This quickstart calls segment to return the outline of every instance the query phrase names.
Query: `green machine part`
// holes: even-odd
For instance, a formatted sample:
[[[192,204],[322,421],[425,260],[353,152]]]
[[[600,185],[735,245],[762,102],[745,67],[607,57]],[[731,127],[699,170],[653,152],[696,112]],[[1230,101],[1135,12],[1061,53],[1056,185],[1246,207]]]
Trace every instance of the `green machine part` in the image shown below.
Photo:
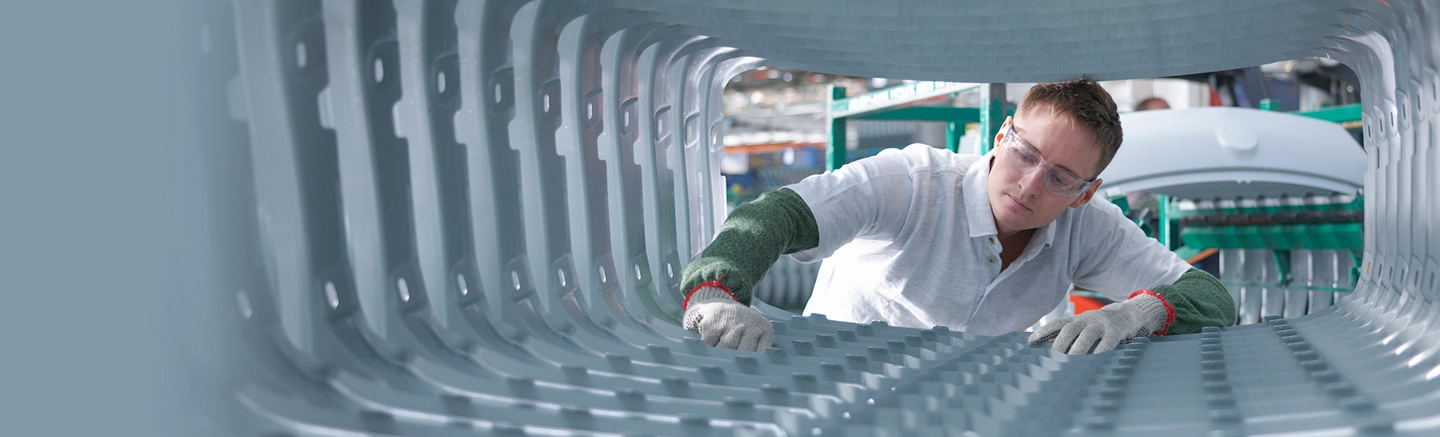
[[[847,117],[831,117],[827,122],[826,171],[832,171],[847,162],[846,157],[847,143],[846,145]],[[831,86],[830,93],[831,107],[834,108],[834,101],[846,99],[846,89],[843,87]]]
[[[1358,277],[1358,270],[1364,243],[1363,232],[1363,196],[1357,195],[1350,203],[1339,203],[1295,205],[1273,205],[1182,210],[1163,196],[1160,240],[1182,257],[1188,257],[1206,249],[1260,249],[1271,250],[1281,275],[1279,286],[1290,286],[1290,258],[1293,250],[1347,250],[1354,261],[1350,274],[1352,287]],[[1171,232],[1179,227],[1179,241],[1173,240]]]
[[[1005,84],[993,83],[982,87],[981,98],[982,109],[980,113],[981,136],[980,141],[980,153],[985,154],[994,148],[993,142],[1006,116],[1005,108],[1006,90]]]

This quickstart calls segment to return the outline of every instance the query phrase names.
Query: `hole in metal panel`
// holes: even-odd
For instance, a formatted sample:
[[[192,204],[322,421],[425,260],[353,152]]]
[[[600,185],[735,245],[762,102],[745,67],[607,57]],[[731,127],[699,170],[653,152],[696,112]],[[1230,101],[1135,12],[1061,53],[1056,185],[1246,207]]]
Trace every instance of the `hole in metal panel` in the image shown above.
[[[560,286],[563,287],[567,286],[567,280],[564,269],[557,269],[557,276]]]
[[[641,268],[637,263],[634,267],[634,270],[636,275],[636,279],[638,280],[642,280],[643,278]]]
[[[551,80],[540,85],[539,90],[541,113],[547,123],[553,123],[558,122],[560,110],[563,103],[560,99],[561,93],[560,80]],[[512,93],[515,93],[512,87]]]
[[[517,271],[511,271],[511,277],[514,288],[518,291],[522,288],[522,285]]]
[[[397,290],[400,298],[402,302],[408,302],[411,296],[408,287],[407,281],[403,278],[397,278]]]
[[[496,82],[494,91],[495,99],[495,103],[501,103],[503,100],[503,96],[502,85]]]
[[[599,280],[603,283],[608,282],[607,274],[604,266],[598,266],[597,269],[599,276]]]
[[[468,285],[464,275],[457,275],[456,280],[458,289],[461,296],[468,296]]]
[[[596,89],[581,97],[585,108],[584,127],[590,128],[601,124],[604,111],[603,102],[603,91],[600,89]]]
[[[373,70],[374,74],[374,81],[377,83],[383,82],[385,74],[384,67],[384,63],[382,59],[377,58],[374,62]]]
[[[446,75],[444,71],[437,72],[437,77],[436,82],[437,92],[442,94],[446,91],[447,85],[447,79]]]
[[[633,132],[639,116],[638,112],[638,98],[631,98],[622,102],[619,108],[622,113],[622,118],[621,135],[627,135]]]

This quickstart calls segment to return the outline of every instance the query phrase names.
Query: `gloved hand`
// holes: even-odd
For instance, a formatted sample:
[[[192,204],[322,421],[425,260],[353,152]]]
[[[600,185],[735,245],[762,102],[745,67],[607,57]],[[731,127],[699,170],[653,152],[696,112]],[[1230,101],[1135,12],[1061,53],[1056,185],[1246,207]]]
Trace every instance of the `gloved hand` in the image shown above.
[[[716,287],[701,287],[688,297],[683,319],[683,327],[688,330],[699,333],[706,345],[748,351],[761,351],[773,345],[774,339],[774,329],[769,320],[756,310],[738,302],[728,293]]]
[[[1163,335],[1174,318],[1174,312],[1158,294],[1143,289],[1131,295],[1130,299],[1077,315],[1052,321],[1034,332],[1029,338],[1030,344],[1037,344],[1054,339],[1053,349],[1071,355],[1087,354],[1094,345],[1094,354],[1113,350],[1123,341],[1152,334]]]

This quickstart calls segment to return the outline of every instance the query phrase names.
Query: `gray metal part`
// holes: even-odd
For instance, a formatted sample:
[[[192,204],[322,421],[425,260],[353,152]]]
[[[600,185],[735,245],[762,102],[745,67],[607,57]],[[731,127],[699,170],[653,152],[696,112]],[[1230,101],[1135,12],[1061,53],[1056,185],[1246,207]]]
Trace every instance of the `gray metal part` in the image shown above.
[[[1440,342],[1434,201],[1436,85],[1434,7],[1410,1],[1226,1],[985,3],[961,7],[939,0],[890,5],[854,0],[824,2],[722,1],[457,1],[453,10],[420,9],[447,3],[244,0],[228,5],[234,29],[233,68],[209,83],[240,83],[226,104],[206,112],[246,126],[244,140],[225,139],[248,155],[251,171],[216,174],[240,189],[223,204],[252,218],[229,221],[224,322],[242,347],[231,352],[227,424],[239,435],[335,435],[350,432],[387,435],[798,435],[1241,435],[1245,434],[1432,435],[1440,430]],[[1088,73],[1097,78],[1150,77],[1224,69],[1314,54],[1344,60],[1366,80],[1365,251],[1356,291],[1332,303],[1333,294],[1244,285],[1233,290],[1248,325],[1132,342],[1111,353],[1073,357],[1026,344],[1024,333],[982,338],[941,328],[922,330],[794,316],[757,301],[776,326],[775,347],[758,354],[711,348],[677,325],[679,269],[704,247],[723,218],[719,91],[731,76],[760,62],[842,74],[979,82],[1047,81]],[[1349,253],[1294,251],[1291,283],[1319,286],[1348,281]],[[398,96],[376,92],[365,36],[389,31],[396,39]],[[1224,252],[1221,267],[1265,284],[1278,274],[1269,253]],[[454,45],[414,40],[440,23],[454,23]],[[452,94],[428,92],[441,71],[454,73]],[[388,147],[407,147],[408,165],[377,158]],[[455,237],[469,253],[441,248]],[[776,269],[803,269],[787,258]],[[391,20],[363,25],[362,16]],[[584,103],[600,102],[589,118]]]
[[[1365,151],[1336,123],[1291,114],[1242,108],[1203,107],[1179,110],[1131,112],[1120,116],[1126,135],[1121,151],[1101,175],[1104,189],[1121,192],[1144,191],[1191,199],[1277,197],[1302,197],[1307,194],[1326,195],[1332,193],[1353,194],[1363,187],[1365,170]]]

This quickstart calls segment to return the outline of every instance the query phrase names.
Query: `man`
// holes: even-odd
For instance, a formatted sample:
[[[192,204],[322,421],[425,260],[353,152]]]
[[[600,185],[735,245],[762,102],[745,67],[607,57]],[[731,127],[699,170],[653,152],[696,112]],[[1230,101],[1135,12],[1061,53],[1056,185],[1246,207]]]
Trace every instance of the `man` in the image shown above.
[[[894,326],[928,328],[938,325],[979,335],[997,335],[1026,329],[1063,300],[1071,284],[1103,293],[1119,302],[1102,309],[1051,322],[1029,337],[1032,343],[1054,340],[1054,349],[1072,354],[1106,351],[1133,337],[1198,332],[1202,326],[1229,325],[1235,320],[1234,305],[1227,291],[1213,276],[1193,268],[1145,234],[1108,201],[1090,202],[1103,182],[1097,177],[1117,152],[1123,135],[1114,101],[1097,83],[1085,79],[1037,85],[1030,90],[996,136],[996,149],[984,156],[961,155],[919,144],[882,153],[768,193],[734,210],[705,251],[683,270],[684,328],[700,333],[708,345],[756,351],[773,345],[773,327],[749,305],[751,289],[781,254],[792,254],[801,261],[825,260],[805,312],[858,323],[882,320]]]

